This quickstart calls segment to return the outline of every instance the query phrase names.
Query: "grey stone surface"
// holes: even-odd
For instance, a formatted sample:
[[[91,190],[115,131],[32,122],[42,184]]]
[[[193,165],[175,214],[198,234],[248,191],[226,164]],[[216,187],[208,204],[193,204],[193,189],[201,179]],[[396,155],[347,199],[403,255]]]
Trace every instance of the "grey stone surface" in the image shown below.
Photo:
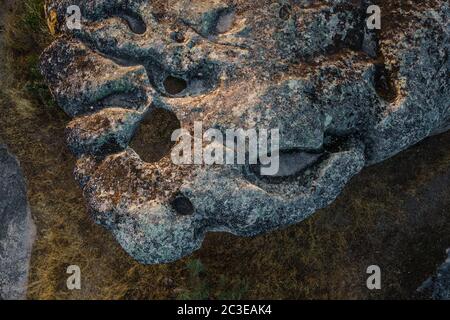
[[[31,254],[31,250],[35,235],[35,228],[33,223],[28,205],[25,182],[17,159],[9,153],[5,146],[0,144],[0,297],[5,300],[24,299],[26,294],[29,264]]]
[[[435,300],[450,300],[450,248],[447,251],[448,256],[446,260],[437,270],[436,274],[426,280],[418,290],[418,291],[423,293]]]
[[[429,1],[414,5],[385,1],[374,1],[382,8],[383,26],[379,33],[366,29],[366,9],[373,2],[344,0],[328,1],[171,1],[154,3],[137,0],[63,0],[49,2],[47,16],[57,15],[59,37],[41,56],[41,69],[58,103],[73,119],[67,130],[68,144],[79,159],[75,171],[93,218],[111,231],[125,250],[141,263],[166,263],[187,255],[200,247],[206,232],[224,231],[243,236],[251,236],[302,221],[319,209],[329,205],[340,193],[349,180],[366,166],[385,160],[431,135],[448,129],[450,120],[449,88],[449,5],[447,1]],[[155,116],[161,108],[178,119],[180,126],[192,132],[193,121],[202,121],[204,128],[233,129],[280,129],[282,161],[286,166],[276,178],[261,178],[247,165],[223,166],[174,165],[168,153],[151,162],[143,162],[141,150],[133,148],[137,129],[150,121],[156,129],[168,125]],[[79,4],[83,17],[81,30],[67,30],[64,16],[68,5]],[[299,163],[293,169],[291,165],[296,158]],[[157,149],[156,144],[149,144],[149,149]]]

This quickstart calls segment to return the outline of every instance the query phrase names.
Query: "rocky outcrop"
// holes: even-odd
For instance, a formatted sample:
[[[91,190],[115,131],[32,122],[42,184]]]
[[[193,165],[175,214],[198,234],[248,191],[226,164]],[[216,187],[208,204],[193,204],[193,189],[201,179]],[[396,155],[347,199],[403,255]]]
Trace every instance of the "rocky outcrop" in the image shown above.
[[[67,142],[78,159],[75,175],[83,190],[90,211],[95,220],[110,230],[125,250],[141,263],[162,263],[175,260],[199,248],[206,232],[225,231],[244,236],[251,236],[302,221],[319,209],[328,205],[337,197],[349,180],[366,166],[382,161],[413,145],[428,136],[447,130],[450,124],[448,2],[436,0],[413,5],[402,5],[389,1],[373,1],[381,7],[383,25],[380,31],[367,30],[366,24],[368,1],[257,1],[208,1],[157,3],[138,0],[91,1],[85,0],[51,1],[47,8],[48,17],[57,17],[54,26],[61,36],[42,54],[41,69],[58,103],[73,119],[67,126]],[[281,173],[275,177],[264,177],[258,174],[259,165],[176,165],[171,158],[170,134],[176,127],[184,128],[193,134],[194,121],[202,121],[203,128],[258,130],[279,128]],[[82,26],[80,30],[68,30],[65,22],[66,8],[74,4],[81,8]]]
[[[0,298],[8,300],[19,299],[24,299],[26,294],[27,287],[28,271],[32,245],[35,234],[35,229],[28,206],[26,188],[25,182],[18,162],[16,158],[9,154],[5,146],[0,144]]]

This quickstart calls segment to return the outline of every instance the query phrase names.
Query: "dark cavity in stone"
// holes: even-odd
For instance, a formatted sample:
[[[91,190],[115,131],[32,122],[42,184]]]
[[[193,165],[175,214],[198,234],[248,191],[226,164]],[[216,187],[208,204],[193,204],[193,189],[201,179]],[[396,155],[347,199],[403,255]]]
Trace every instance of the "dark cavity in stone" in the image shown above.
[[[165,90],[168,94],[172,95],[176,95],[182,93],[187,87],[187,83],[184,79],[172,76],[169,76],[164,80],[163,85]]]
[[[190,200],[186,197],[182,195],[177,195],[173,201],[172,199],[171,205],[176,212],[180,215],[187,216],[192,215],[194,212],[194,207]]]
[[[389,102],[395,101],[397,95],[393,81],[390,74],[386,68],[384,64],[377,64],[375,67],[375,87],[376,91],[380,97]]]
[[[157,108],[148,113],[141,122],[140,125],[131,141],[130,146],[140,157],[144,161],[150,163],[159,161],[165,156],[169,154],[174,144],[171,140],[172,133],[176,130],[180,128],[180,122],[174,113],[161,108]]]
[[[147,27],[142,18],[135,14],[129,13],[123,13],[119,15],[121,16],[120,17],[126,21],[130,29],[133,33],[139,34],[143,34],[147,31]]]

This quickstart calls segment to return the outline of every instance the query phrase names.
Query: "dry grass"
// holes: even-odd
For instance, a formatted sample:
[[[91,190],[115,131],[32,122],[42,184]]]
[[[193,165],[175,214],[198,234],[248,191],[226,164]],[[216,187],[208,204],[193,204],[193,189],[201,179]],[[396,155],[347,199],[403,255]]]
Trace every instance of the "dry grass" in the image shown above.
[[[341,197],[329,208],[318,213],[303,223],[263,236],[247,239],[221,234],[208,235],[203,248],[193,256],[169,265],[153,266],[140,265],[127,256],[107,232],[93,223],[86,213],[81,194],[72,177],[74,159],[65,146],[63,131],[69,119],[52,101],[44,84],[36,69],[36,63],[40,52],[51,39],[45,28],[41,12],[42,0],[24,0],[19,8],[8,14],[9,21],[6,28],[6,66],[9,77],[3,84],[0,97],[0,139],[4,140],[21,161],[27,179],[30,204],[38,229],[38,234],[33,253],[28,297],[35,299],[150,299],[177,298],[376,298],[412,298],[414,291],[444,258],[444,249],[450,244],[450,168],[450,134],[435,137],[383,164],[369,168],[353,180]],[[383,289],[377,292],[370,292],[365,288],[366,268],[372,264],[380,265],[383,272]],[[69,291],[65,288],[66,267],[71,264],[80,265],[82,272],[82,291]]]

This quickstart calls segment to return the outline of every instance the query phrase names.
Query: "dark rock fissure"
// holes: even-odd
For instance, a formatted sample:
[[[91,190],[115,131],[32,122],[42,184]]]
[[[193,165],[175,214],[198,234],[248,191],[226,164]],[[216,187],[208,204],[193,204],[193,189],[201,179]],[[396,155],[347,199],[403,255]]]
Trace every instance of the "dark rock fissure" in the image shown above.
[[[389,102],[394,102],[397,97],[397,93],[390,73],[388,72],[384,63],[376,65],[375,74],[375,89],[378,95],[385,100]]]

